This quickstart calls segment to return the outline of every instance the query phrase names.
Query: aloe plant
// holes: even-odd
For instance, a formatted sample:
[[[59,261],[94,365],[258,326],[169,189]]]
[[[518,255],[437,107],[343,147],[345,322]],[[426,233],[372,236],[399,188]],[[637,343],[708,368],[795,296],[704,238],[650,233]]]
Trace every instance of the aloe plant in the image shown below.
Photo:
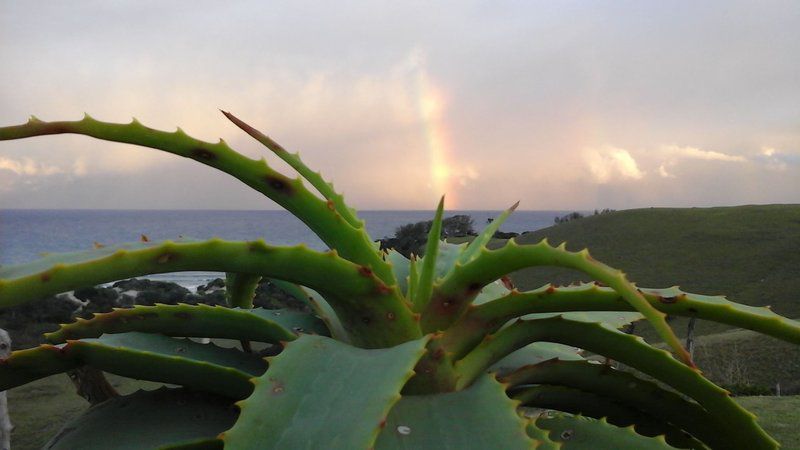
[[[170,387],[110,399],[71,421],[48,445],[52,448],[399,449],[502,449],[661,448],[772,449],[779,446],[727,392],[704,378],[665,320],[666,314],[701,318],[750,329],[800,345],[800,324],[769,311],[675,289],[636,288],[622,272],[593,259],[587,250],[576,252],[544,242],[523,246],[512,240],[494,250],[486,245],[516,205],[503,213],[469,244],[454,245],[439,240],[444,201],[439,203],[423,257],[407,259],[396,251],[380,251],[356,213],[320,174],[309,169],[299,157],[227,112],[223,114],[296,170],[300,177],[292,178],[271,168],[264,159],[254,160],[237,153],[223,141],[209,144],[181,132],[158,131],[138,123],[112,124],[86,117],[78,121],[46,122],[33,118],[21,125],[0,128],[0,141],[67,132],[153,148],[191,159],[231,175],[277,203],[304,222],[331,250],[318,252],[303,245],[280,247],[258,241],[236,242],[221,240],[140,242],[48,256],[27,264],[0,267],[0,306],[9,307],[68,290],[146,274],[194,270],[226,272],[228,307],[196,305],[135,306],[75,321],[46,336],[50,344],[14,352],[0,364],[0,391],[84,366],[124,376],[164,383]],[[531,266],[555,266],[579,270],[594,279],[594,283],[521,292],[500,281],[514,271]],[[262,277],[271,279],[311,307],[311,313],[252,308],[254,288]],[[668,351],[619,330],[643,318],[654,327]],[[280,354],[265,359],[251,351],[251,343],[282,344]],[[589,352],[621,362],[625,370],[589,360]],[[189,340],[195,336],[239,344],[226,347]]]

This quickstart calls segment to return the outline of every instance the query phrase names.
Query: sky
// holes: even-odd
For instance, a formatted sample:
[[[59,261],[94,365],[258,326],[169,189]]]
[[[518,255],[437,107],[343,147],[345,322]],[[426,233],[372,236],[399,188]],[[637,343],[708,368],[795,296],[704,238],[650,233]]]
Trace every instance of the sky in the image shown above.
[[[214,142],[220,138],[251,158],[265,157],[270,165],[291,175],[291,169],[219,114],[226,109],[302,156],[308,165],[321,171],[357,209],[432,209],[445,193],[447,209],[502,209],[520,200],[520,209],[588,210],[598,208],[681,207],[800,202],[800,2],[794,1],[579,1],[337,2],[271,1],[100,1],[60,2],[0,0],[0,126],[24,123],[31,114],[42,120],[78,120],[86,113],[99,120],[126,123],[134,117],[147,126],[172,131],[178,126],[196,138]],[[227,176],[190,160],[151,150],[71,134],[0,142],[0,208],[277,209],[277,205]]]

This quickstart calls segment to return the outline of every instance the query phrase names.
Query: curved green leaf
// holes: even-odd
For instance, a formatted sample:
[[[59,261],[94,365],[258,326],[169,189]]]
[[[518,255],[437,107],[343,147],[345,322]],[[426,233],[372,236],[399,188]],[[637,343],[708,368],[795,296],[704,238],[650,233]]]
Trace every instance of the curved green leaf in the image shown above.
[[[408,294],[410,270],[411,261],[402,254],[393,249],[389,249],[386,253],[385,259],[390,263],[395,274],[401,292],[405,293],[407,298],[414,298],[409,294]]]
[[[328,329],[321,320],[311,314],[289,310],[271,310],[259,308],[249,310],[233,309],[218,306],[177,304],[173,305],[156,304],[152,306],[135,305],[131,308],[119,309],[106,313],[99,313],[88,319],[79,319],[75,322],[63,325],[56,331],[44,335],[51,343],[61,343],[69,340],[98,337],[104,334],[124,333],[134,331],[164,334],[170,336],[220,338],[272,343],[295,340],[299,333],[327,335]]]
[[[517,202],[502,213],[485,227],[478,236],[475,237],[458,257],[458,262],[461,264],[466,264],[471,260],[488,244],[500,227],[505,221],[516,209],[519,205],[519,202]]]
[[[355,227],[342,219],[341,215],[325,201],[306,189],[301,179],[291,179],[268,166],[265,160],[254,160],[238,153],[221,140],[217,143],[204,142],[189,136],[180,129],[174,132],[165,132],[147,127],[135,120],[128,124],[117,124],[98,121],[86,115],[81,121],[44,122],[33,117],[25,124],[0,128],[0,140],[18,139],[36,136],[70,133],[84,135],[104,140],[127,143],[161,150],[191,159],[214,168],[230,175],[279,204],[302,221],[331,248],[335,249],[346,259],[371,268],[383,282],[391,286],[395,283],[391,270],[374,247],[370,238],[363,227]]]
[[[235,425],[222,436],[227,450],[255,449],[364,449],[372,446],[382,423],[392,406],[400,397],[400,390],[413,373],[412,368],[424,351],[427,338],[408,342],[392,348],[369,350],[359,349],[324,337],[305,335],[287,345],[283,352],[272,359],[268,371],[254,381],[255,389],[250,397],[238,403],[242,412]]]
[[[410,299],[413,305],[413,310],[418,312],[424,309],[429,302],[435,278],[438,252],[440,245],[440,238],[442,226],[442,219],[444,204],[444,197],[442,197],[439,203],[427,237],[425,252],[424,256],[421,260],[422,265],[416,289],[416,293],[414,298]]]
[[[695,317],[752,330],[795,344],[800,344],[800,322],[786,318],[775,313],[766,307],[755,307],[741,304],[727,300],[724,296],[709,296],[690,293],[682,291],[676,287],[666,289],[640,288],[642,295],[653,307],[666,314],[678,316]],[[511,292],[481,304],[467,313],[468,320],[487,322],[503,322],[519,317],[534,313],[577,311],[631,311],[635,309],[613,289],[589,283],[575,286],[558,287],[549,285],[527,292]]]
[[[320,173],[312,171],[300,158],[298,153],[293,154],[289,152],[271,138],[244,122],[229,112],[221,111],[225,116],[241,129],[272,151],[285,162],[298,172],[304,178],[328,201],[329,208],[333,207],[339,214],[343,218],[351,225],[356,228],[360,228],[364,226],[363,221],[359,220],[354,209],[347,206],[342,195],[335,192],[333,185],[323,179]]]
[[[419,325],[396,287],[387,286],[367,268],[356,265],[337,256],[336,252],[322,253],[308,249],[305,245],[290,247],[274,247],[266,245],[263,241],[232,242],[214,239],[201,242],[124,245],[120,248],[104,248],[83,252],[50,256],[41,261],[18,266],[0,266],[0,306],[10,306],[83,286],[92,285],[145,274],[197,270],[261,274],[297,283],[319,291],[332,306],[355,342],[366,347],[384,347],[420,337]]]
[[[251,309],[253,306],[253,301],[258,284],[262,277],[258,275],[228,272],[226,275],[225,288],[226,286],[226,299],[229,306],[245,309]]]
[[[484,375],[468,388],[458,392],[440,394],[404,396],[392,409],[374,447],[378,450],[436,450],[440,449],[479,450],[501,448],[505,450],[518,449],[532,449],[534,442],[526,434],[526,422],[516,412],[516,404],[505,395],[503,385],[488,375]]]
[[[544,384],[567,386],[586,392],[598,394],[613,401],[639,410],[651,416],[673,424],[695,436],[713,448],[724,448],[736,445],[729,441],[723,426],[718,420],[699,405],[672,391],[667,390],[655,383],[640,378],[629,372],[615,369],[607,365],[583,361],[551,360],[534,365],[524,367],[502,378],[512,388],[519,385]],[[588,411],[579,411],[585,415],[589,415]]]
[[[253,376],[263,374],[267,363],[258,356],[233,349],[221,348],[211,344],[202,344],[186,339],[177,339],[161,335],[142,333],[105,334],[99,338],[71,341],[61,346],[44,345],[37,348],[14,352],[0,366],[0,390],[6,390],[47,376],[66,371],[85,364],[108,372],[131,378],[181,385],[234,398],[244,398],[252,392],[253,387],[249,380]]]
[[[593,259],[586,250],[579,252],[566,251],[565,246],[553,247],[545,240],[535,245],[519,245],[512,239],[503,247],[496,250],[483,250],[470,262],[461,266],[456,266],[436,287],[429,303],[422,316],[421,325],[424,333],[447,328],[464,314],[482,287],[513,271],[534,266],[555,266],[578,270],[611,287],[616,291],[651,323],[658,334],[687,365],[694,366],[689,355],[665,320],[666,315],[654,308],[628,280],[622,272]]]
[[[162,388],[154,391],[140,391],[130,395],[115,398],[93,407],[83,414],[67,423],[64,427],[44,448],[55,450],[139,450],[145,448],[160,448],[166,446],[174,448],[202,440],[212,443],[217,435],[231,426],[237,417],[237,410],[228,400],[210,394],[179,389]]]
[[[351,343],[351,338],[334,310],[325,298],[317,292],[311,289],[304,289],[309,295],[309,300],[314,305],[313,309],[326,325],[330,332],[331,337],[343,343]]]
[[[551,417],[539,417],[531,425],[548,431],[550,439],[561,444],[560,449],[565,450],[582,450],[586,449],[599,450],[618,450],[625,449],[648,450],[663,450],[674,449],[664,441],[663,437],[657,438],[645,437],[638,434],[630,427],[622,428],[611,425],[604,420],[597,420],[581,416],[572,416],[561,414],[557,414]]]
[[[649,437],[664,436],[667,443],[679,448],[688,448],[702,450],[709,449],[705,445],[677,427],[634,408],[617,402],[613,399],[569,387],[542,384],[544,385],[526,386],[514,391],[512,398],[521,402],[522,406],[553,410],[586,416],[598,419],[605,419],[608,423],[620,427],[633,426],[636,433]],[[717,448],[731,448],[726,445]]]
[[[573,321],[558,317],[554,318],[520,321],[502,330],[493,337],[481,344],[455,365],[460,376],[457,386],[466,386],[492,364],[505,355],[532,342],[546,341],[572,345],[617,360],[650,376],[672,387],[695,400],[712,415],[716,416],[739,447],[745,449],[774,449],[778,445],[757,423],[754,416],[732,400],[728,392],[709,381],[697,370],[680,363],[664,351],[647,345],[640,337],[626,334],[602,324]]]
[[[522,367],[556,359],[561,360],[585,360],[579,353],[582,349],[566,345],[549,342],[534,342],[519,349],[506,356],[492,365],[489,370],[500,375],[505,375]]]

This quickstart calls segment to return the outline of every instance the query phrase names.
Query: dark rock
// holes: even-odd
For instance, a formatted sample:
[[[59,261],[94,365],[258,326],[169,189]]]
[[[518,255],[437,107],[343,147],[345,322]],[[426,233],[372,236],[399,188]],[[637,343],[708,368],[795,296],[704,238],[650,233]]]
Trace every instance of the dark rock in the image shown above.
[[[189,290],[175,283],[142,279],[132,279],[114,283],[113,287],[117,288],[124,292],[130,290],[139,291],[135,298],[135,303],[143,305],[152,305],[156,303],[172,304],[181,303],[191,294]]]
[[[37,301],[20,305],[6,309],[0,310],[0,328],[18,328],[27,326],[30,323],[67,323],[72,321],[73,313],[78,309],[80,305],[74,302],[65,295],[61,295],[57,297],[50,297]]]
[[[269,309],[289,309],[308,312],[310,309],[306,303],[285,292],[277,286],[266,279],[262,279],[257,287],[254,299],[254,306]]]
[[[221,278],[217,278],[204,285],[202,285],[197,288],[197,293],[201,293],[225,288],[225,280]]]
[[[503,232],[499,230],[495,232],[493,237],[497,239],[510,239],[519,236],[519,233],[513,232]]]
[[[225,290],[219,290],[207,291],[201,295],[191,295],[183,302],[195,304],[200,303],[211,305],[219,305],[226,306],[227,302]],[[198,289],[198,294],[201,292]]]

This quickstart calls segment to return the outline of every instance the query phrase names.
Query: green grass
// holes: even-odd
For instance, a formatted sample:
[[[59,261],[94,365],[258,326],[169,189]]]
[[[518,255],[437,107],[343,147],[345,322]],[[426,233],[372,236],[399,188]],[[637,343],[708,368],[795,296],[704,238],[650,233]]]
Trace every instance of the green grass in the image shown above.
[[[519,243],[535,243],[546,237],[553,245],[566,241],[568,250],[587,248],[596,259],[623,270],[631,280],[644,287],[664,287],[678,285],[686,291],[711,295],[723,294],[733,301],[756,306],[771,305],[775,312],[790,317],[800,317],[800,218],[800,205],[766,205],[714,208],[657,208],[630,210],[589,217],[519,236]],[[520,271],[513,278],[521,289],[532,289],[550,281],[565,285],[577,280],[589,281],[576,272],[545,268]],[[704,322],[697,325],[696,334],[709,334],[724,331],[726,326]],[[685,319],[676,319],[672,324],[680,334],[687,328]]]
[[[42,379],[8,391],[8,405],[9,413],[14,429],[11,436],[11,442],[13,450],[30,450],[42,448],[62,427],[66,422],[89,408],[89,403],[75,393],[75,388],[67,375],[62,374]],[[109,382],[123,395],[132,393],[139,389],[156,389],[160,384],[129,379],[108,374]]]
[[[743,406],[757,415],[759,422],[767,432],[782,444],[782,450],[800,450],[800,431],[798,427],[800,423],[800,396],[792,396],[788,397],[742,397],[736,398]]]
[[[776,383],[780,383],[781,391],[786,394],[800,394],[800,347],[787,343],[747,330],[735,330],[726,332],[698,337],[695,346],[695,361],[709,379],[723,385],[746,385],[773,390]]]

